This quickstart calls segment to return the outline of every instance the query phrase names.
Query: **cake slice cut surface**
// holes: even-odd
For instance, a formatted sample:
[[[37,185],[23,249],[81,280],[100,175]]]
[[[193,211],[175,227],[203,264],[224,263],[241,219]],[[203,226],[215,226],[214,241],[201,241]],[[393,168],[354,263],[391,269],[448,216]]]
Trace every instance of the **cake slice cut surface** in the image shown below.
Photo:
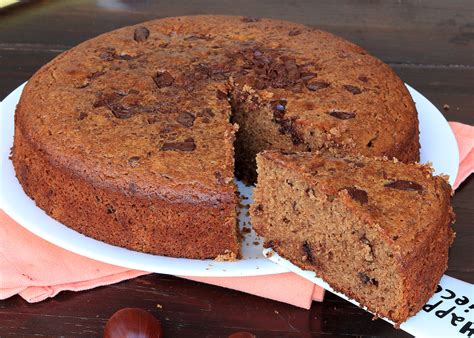
[[[305,270],[311,270],[337,290],[356,300],[376,315],[386,317],[399,324],[418,312],[435,291],[437,283],[447,267],[448,251],[455,235],[450,225],[455,220],[450,203],[452,189],[443,177],[433,176],[431,167],[417,164],[406,164],[391,160],[360,157],[335,157],[330,154],[306,153],[292,154],[269,151],[257,155],[258,180],[251,209],[252,223],[258,234],[266,238],[267,244],[282,256]]]

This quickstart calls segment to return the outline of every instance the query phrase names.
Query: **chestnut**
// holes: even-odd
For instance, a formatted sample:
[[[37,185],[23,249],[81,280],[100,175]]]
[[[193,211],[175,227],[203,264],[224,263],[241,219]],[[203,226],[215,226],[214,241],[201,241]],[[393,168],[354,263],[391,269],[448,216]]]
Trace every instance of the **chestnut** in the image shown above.
[[[232,334],[227,337],[229,338],[255,338],[257,337],[253,334],[248,332],[242,331],[241,332],[237,332]]]
[[[163,334],[160,322],[155,317],[145,310],[136,308],[123,308],[113,314],[107,322],[104,331],[104,338],[162,338]]]

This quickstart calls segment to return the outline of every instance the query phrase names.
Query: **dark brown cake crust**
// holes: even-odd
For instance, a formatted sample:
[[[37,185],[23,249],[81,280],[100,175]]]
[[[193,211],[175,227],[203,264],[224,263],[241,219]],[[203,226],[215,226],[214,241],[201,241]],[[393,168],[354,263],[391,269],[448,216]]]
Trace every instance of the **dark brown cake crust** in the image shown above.
[[[263,149],[311,150],[333,148],[341,152],[358,153],[396,157],[406,162],[419,159],[418,124],[415,107],[404,85],[388,66],[351,43],[324,32],[293,23],[263,19],[249,21],[241,17],[198,16],[161,19],[117,30],[88,41],[62,54],[38,71],[26,85],[16,112],[13,162],[20,182],[29,196],[50,215],[72,228],[99,240],[136,250],[179,257],[206,258],[222,255],[237,257],[239,248],[235,220],[234,154],[235,122],[241,126],[235,146],[237,168],[252,180],[255,154]]]
[[[266,238],[268,244],[278,253],[303,269],[314,271],[335,289],[356,300],[375,314],[386,317],[399,324],[418,312],[433,294],[442,275],[447,268],[448,250],[454,238],[454,233],[450,225],[455,221],[450,201],[452,189],[443,177],[432,176],[430,167],[417,164],[407,164],[381,159],[370,159],[362,157],[334,157],[328,154],[304,153],[287,155],[276,152],[265,152],[258,156],[258,183],[253,195],[254,203],[251,209],[252,223],[258,234]]]

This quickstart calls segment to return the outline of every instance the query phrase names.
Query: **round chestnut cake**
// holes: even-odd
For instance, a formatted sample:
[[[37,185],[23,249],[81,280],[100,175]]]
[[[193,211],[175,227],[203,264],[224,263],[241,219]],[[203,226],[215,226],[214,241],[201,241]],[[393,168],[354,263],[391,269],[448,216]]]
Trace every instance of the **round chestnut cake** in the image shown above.
[[[329,151],[339,153],[396,158],[404,162],[419,161],[419,136],[417,114],[413,101],[403,83],[388,66],[356,45],[328,33],[295,23],[264,19],[221,16],[191,16],[161,19],[113,31],[87,41],[57,57],[38,71],[26,85],[16,110],[13,161],[17,176],[25,191],[47,214],[83,234],[111,244],[139,251],[175,257],[229,259],[238,259],[240,244],[236,220],[237,199],[234,178],[234,163],[237,176],[251,182],[256,180],[255,154],[269,149],[293,152]]]

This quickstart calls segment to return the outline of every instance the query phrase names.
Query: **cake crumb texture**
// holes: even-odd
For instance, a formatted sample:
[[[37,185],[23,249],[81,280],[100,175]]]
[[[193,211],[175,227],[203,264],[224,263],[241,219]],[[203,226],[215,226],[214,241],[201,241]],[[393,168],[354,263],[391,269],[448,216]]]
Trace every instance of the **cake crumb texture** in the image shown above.
[[[452,190],[445,178],[432,175],[431,166],[404,163],[386,159],[311,153],[288,154],[272,151],[264,152],[257,157],[258,169],[258,182],[253,196],[254,200],[251,210],[253,226],[259,235],[265,237],[267,246],[303,269],[313,271],[336,290],[357,301],[376,315],[389,318],[398,325],[409,317],[417,313],[433,294],[440,279],[447,268],[448,250],[454,238],[454,233],[451,224],[455,221],[450,201]]]

